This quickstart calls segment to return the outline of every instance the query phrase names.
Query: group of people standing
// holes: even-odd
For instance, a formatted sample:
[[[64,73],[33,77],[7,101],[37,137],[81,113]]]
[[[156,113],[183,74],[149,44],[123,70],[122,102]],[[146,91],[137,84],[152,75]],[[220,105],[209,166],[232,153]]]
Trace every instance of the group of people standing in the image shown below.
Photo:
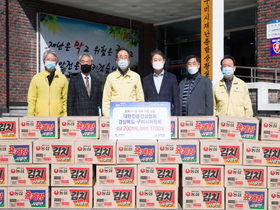
[[[151,52],[151,62],[154,72],[143,78],[142,83],[140,76],[129,68],[130,60],[130,52],[124,48],[120,48],[116,53],[116,62],[118,68],[107,76],[102,95],[101,82],[91,73],[94,65],[92,56],[88,54],[84,54],[79,57],[79,64],[81,69],[81,73],[71,77],[69,83],[64,75],[56,71],[55,67],[58,62],[58,55],[52,50],[46,51],[43,56],[43,60],[45,68],[43,72],[36,74],[31,81],[28,93],[28,116],[98,116],[99,107],[102,107],[102,113],[105,117],[110,115],[110,102],[151,102],[155,101],[170,102],[171,115],[176,116],[200,116],[223,115],[247,117],[253,117],[252,107],[248,89],[245,83],[234,75],[236,64],[233,56],[225,56],[221,61],[221,69],[223,77],[213,88],[210,80],[199,73],[200,65],[200,60],[198,56],[191,55],[186,58],[186,68],[188,72],[187,77],[178,84],[176,76],[164,69],[165,61],[165,57],[162,51],[158,50]]]

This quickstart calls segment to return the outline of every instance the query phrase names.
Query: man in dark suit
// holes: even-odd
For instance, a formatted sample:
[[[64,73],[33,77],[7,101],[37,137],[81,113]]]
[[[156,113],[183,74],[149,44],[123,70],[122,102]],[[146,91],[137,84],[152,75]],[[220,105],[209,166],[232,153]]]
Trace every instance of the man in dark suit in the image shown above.
[[[180,116],[191,116],[206,115],[210,116],[213,115],[213,101],[212,82],[208,78],[201,75],[198,71],[200,67],[200,58],[194,55],[191,55],[186,58],[186,67],[188,74],[186,78],[181,81],[179,85],[180,97]]]
[[[101,82],[90,73],[93,67],[93,59],[91,55],[87,54],[82,54],[79,58],[81,73],[78,74],[70,78],[68,93],[67,104],[67,110],[68,116],[98,116],[99,114],[98,110],[99,110],[98,106],[101,106],[101,95],[102,97],[101,88]]]
[[[153,67],[154,72],[150,74],[143,78],[143,86],[145,101],[148,102],[158,101],[165,102],[170,102],[171,108],[171,115],[175,116],[179,116],[179,107],[180,109],[179,100],[179,94],[178,83],[175,75],[164,70],[165,59],[163,52],[159,50],[151,51],[151,63]]]

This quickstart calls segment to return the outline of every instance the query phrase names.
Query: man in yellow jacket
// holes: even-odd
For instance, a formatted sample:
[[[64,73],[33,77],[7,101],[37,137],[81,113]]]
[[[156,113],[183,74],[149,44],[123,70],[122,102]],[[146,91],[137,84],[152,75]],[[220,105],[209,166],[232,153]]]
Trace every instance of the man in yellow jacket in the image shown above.
[[[56,71],[55,67],[58,62],[58,57],[54,50],[47,50],[43,55],[43,60],[45,68],[43,72],[36,74],[32,79],[29,87],[28,96],[28,116],[67,116],[67,102],[68,82],[67,78],[62,74]]]
[[[116,54],[116,62],[118,65],[118,69],[108,75],[105,83],[104,88],[102,102],[102,112],[104,116],[110,116],[110,102],[144,102],[144,96],[140,76],[129,68],[130,59],[130,55],[128,50],[124,48],[120,48]]]
[[[225,56],[221,61],[221,67],[222,73],[224,77],[215,85],[213,90],[214,96],[214,115],[240,116],[241,117],[253,117],[253,112],[248,90],[246,83],[240,79],[234,76],[234,73],[236,68],[236,64],[235,59],[231,56]]]

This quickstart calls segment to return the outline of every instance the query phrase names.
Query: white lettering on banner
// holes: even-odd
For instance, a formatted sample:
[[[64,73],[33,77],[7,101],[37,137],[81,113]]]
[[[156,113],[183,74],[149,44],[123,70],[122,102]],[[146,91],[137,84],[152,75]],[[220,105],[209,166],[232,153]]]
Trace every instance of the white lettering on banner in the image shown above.
[[[170,124],[170,104],[167,102],[163,102],[159,103],[155,102],[112,102],[110,106],[111,108],[110,119],[111,123],[110,130],[111,135],[109,136],[113,139],[165,139],[171,137]]]
[[[130,67],[138,67],[138,37],[139,32],[135,30],[110,26],[83,21],[47,14],[41,13],[39,17],[40,27],[40,72],[44,69],[43,59],[42,56],[46,49],[51,49],[55,50],[59,58],[59,62],[56,69],[67,76],[80,72],[79,57],[82,54],[89,54],[93,56],[94,68],[93,66],[94,73],[101,81],[105,81],[106,76],[111,72],[116,70],[117,66],[115,59],[115,53],[120,47],[124,47],[128,49],[130,53]]]

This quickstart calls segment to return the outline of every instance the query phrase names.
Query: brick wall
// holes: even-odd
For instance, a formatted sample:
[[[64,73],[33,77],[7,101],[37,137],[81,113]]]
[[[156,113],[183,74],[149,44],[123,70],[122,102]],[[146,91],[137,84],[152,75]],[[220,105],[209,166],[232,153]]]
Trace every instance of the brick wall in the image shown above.
[[[258,100],[257,95],[257,89],[249,89],[249,93],[252,105],[253,113],[254,111],[254,116],[258,115],[257,114],[257,108],[258,110],[257,103]]]
[[[6,105],[7,92],[6,85],[6,60],[7,59],[6,54],[6,1],[2,0],[0,3],[0,117],[3,109],[3,111],[5,111]]]
[[[257,47],[256,45],[257,52],[256,57],[257,55],[257,66],[259,67],[276,68],[280,69],[280,55],[272,56],[270,56],[270,50],[269,48],[270,44],[270,40],[266,38],[266,23],[267,23],[274,20],[279,20],[280,18],[280,0],[258,0],[257,3],[258,4],[257,9],[256,26],[257,24],[257,35],[256,33],[257,39]],[[259,71],[258,73],[258,77],[267,78],[271,78],[271,79],[275,78],[274,76],[274,72],[269,72]],[[267,79],[263,79],[258,81],[267,82],[275,82]],[[278,74],[278,78],[280,78],[280,71]]]
[[[0,101],[0,110],[7,108],[7,100],[9,101],[9,105],[21,105],[26,104],[27,95],[29,84],[33,75],[36,73],[37,52],[36,45],[36,14],[40,12],[52,14],[91,22],[127,28],[131,25],[133,30],[139,30],[139,68],[138,73],[145,76],[150,69],[150,51],[156,47],[156,38],[155,27],[151,24],[147,24],[137,21],[132,21],[131,24],[129,19],[121,18],[64,6],[37,0],[2,0],[0,4],[0,21],[1,25],[0,30],[1,34],[0,41],[1,50],[0,51],[0,90],[1,94]],[[8,53],[9,58],[7,61],[6,48],[5,48],[7,39],[6,34],[6,2],[8,2],[8,8],[9,12],[8,19],[9,26],[8,35]],[[8,87],[9,93],[8,97],[6,92],[7,70],[9,72]],[[7,64],[9,68],[7,69]]]

